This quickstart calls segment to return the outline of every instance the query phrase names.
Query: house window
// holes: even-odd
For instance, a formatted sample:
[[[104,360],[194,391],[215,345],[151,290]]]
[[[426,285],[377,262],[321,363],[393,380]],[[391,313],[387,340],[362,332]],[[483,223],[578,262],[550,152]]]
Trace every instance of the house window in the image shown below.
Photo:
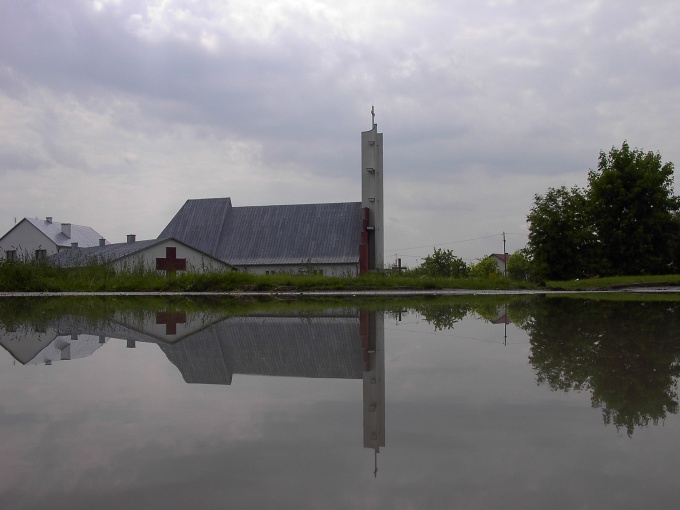
[[[16,261],[17,259],[17,257],[16,250],[8,250],[4,253],[6,253],[6,260],[9,261]]]
[[[36,260],[46,260],[47,256],[47,250],[45,249],[39,249],[35,251],[35,256]]]

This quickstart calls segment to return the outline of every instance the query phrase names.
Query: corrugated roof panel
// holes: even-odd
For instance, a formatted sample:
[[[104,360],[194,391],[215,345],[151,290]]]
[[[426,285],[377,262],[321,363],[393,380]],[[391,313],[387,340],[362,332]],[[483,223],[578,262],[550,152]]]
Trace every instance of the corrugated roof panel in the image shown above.
[[[159,238],[173,237],[211,255],[215,256],[220,233],[226,218],[232,208],[230,197],[222,198],[187,200],[182,207],[159,236]]]
[[[234,208],[225,225],[218,249],[221,258],[237,265],[271,264],[326,263],[344,263],[357,262],[361,233],[361,203],[347,203],[314,204],[242,207]]]
[[[83,248],[74,248],[62,251],[50,257],[50,262],[61,267],[81,267],[90,264],[112,262],[132,254],[139,252],[148,247],[163,241],[162,239],[154,239],[150,240],[137,241],[133,243],[119,243]]]
[[[315,204],[232,207],[230,199],[188,200],[161,234],[161,236],[172,236],[231,264],[240,265],[295,264],[312,263],[354,263],[358,261],[361,236],[362,210],[360,202]]]

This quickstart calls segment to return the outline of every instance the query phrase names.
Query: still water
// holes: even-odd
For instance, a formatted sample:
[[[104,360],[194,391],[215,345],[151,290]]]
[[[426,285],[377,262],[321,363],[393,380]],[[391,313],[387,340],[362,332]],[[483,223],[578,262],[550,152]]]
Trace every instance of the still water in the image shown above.
[[[408,509],[493,508],[677,508],[679,498],[680,448],[677,378],[680,373],[680,301],[602,298],[472,297],[385,302],[253,303],[175,299],[4,299],[0,301],[0,471],[0,509],[17,509],[360,508]]]

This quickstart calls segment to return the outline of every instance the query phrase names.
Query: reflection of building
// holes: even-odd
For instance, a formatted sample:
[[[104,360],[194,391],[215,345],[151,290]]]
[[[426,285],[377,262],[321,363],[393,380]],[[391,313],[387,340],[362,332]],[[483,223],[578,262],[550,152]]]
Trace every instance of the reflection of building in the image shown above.
[[[511,321],[507,314],[507,304],[503,304],[497,312],[497,318],[491,321],[494,324],[504,324],[504,344],[508,345],[507,344],[507,325],[511,323]]]
[[[238,374],[319,378],[360,379],[362,375],[362,352],[359,334],[359,321],[356,316],[331,316],[320,317],[262,316],[233,317],[225,319],[194,334],[189,338],[171,345],[159,344],[166,356],[181,372],[186,382],[208,384],[231,384],[232,376]]]
[[[126,340],[129,348],[139,343],[156,343],[180,372],[187,383],[230,385],[235,374],[289,377],[355,379],[363,381],[364,446],[378,451],[385,443],[384,316],[382,312],[330,311],[312,316],[284,315],[226,317],[212,312],[190,312],[171,309],[117,316],[115,320],[99,322],[67,316],[41,327],[41,332],[24,324],[11,331],[0,328],[0,344],[21,363],[48,363],[57,360],[88,356],[104,343],[107,337]]]
[[[511,321],[507,314],[507,305],[505,304],[498,309],[497,313],[497,317],[491,321],[494,324],[506,324],[506,325],[511,323]]]
[[[29,328],[23,325],[11,331],[0,328],[0,343],[16,360],[23,364],[50,364],[54,361],[76,359],[90,356],[102,345],[106,342],[106,338],[100,336],[64,333],[57,323],[40,329]]]

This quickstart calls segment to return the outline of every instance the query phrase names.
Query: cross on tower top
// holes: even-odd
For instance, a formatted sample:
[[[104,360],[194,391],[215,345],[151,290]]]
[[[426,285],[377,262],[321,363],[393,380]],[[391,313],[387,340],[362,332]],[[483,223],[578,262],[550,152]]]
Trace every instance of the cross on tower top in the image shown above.
[[[372,105],[371,113],[372,117],[372,128],[376,126],[375,121],[375,115],[374,106]]]

